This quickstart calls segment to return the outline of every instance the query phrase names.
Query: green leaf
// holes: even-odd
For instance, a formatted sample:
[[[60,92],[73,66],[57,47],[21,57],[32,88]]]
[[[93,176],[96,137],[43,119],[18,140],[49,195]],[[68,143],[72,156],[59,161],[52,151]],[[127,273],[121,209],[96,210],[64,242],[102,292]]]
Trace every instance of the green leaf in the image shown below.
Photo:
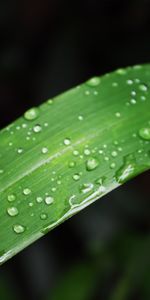
[[[33,108],[12,124],[0,132],[0,253],[0,264],[8,259],[56,226],[107,193],[138,174],[150,168],[150,69],[150,65],[144,65],[115,71],[100,78],[96,77],[77,87],[45,103],[38,108]]]

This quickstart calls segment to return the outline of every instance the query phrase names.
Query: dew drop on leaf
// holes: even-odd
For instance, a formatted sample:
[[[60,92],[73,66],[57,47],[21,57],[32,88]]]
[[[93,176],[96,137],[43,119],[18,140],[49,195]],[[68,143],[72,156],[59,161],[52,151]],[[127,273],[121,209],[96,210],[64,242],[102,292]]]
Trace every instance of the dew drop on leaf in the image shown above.
[[[70,146],[71,142],[69,138],[65,138],[64,141],[64,145],[68,146],[69,144]]]
[[[10,202],[12,202],[16,200],[16,196],[13,194],[11,194],[7,196],[7,200]]]
[[[34,132],[37,133],[41,132],[42,128],[41,125],[38,124],[34,126],[33,129]]]
[[[50,196],[47,196],[45,199],[45,203],[48,205],[50,205],[54,202],[54,198]]]
[[[7,207],[7,212],[9,216],[15,216],[19,214],[17,213],[19,213],[17,208],[15,207],[9,207],[8,209]]]
[[[13,229],[15,233],[20,234],[24,232],[25,231],[25,227],[24,226],[19,224],[15,224],[13,227]]]
[[[30,109],[24,113],[24,118],[27,120],[35,120],[39,115],[39,109],[37,108],[32,108]]]
[[[31,192],[32,191],[28,188],[25,188],[23,191],[24,196],[25,195],[29,195]]]
[[[86,162],[86,167],[87,171],[91,171],[97,168],[99,164],[99,161],[95,158],[91,158],[93,157],[89,158]]]
[[[49,216],[45,213],[42,213],[40,216],[41,221],[42,220],[46,220],[48,217]]]
[[[147,86],[144,84],[140,84],[139,86],[139,90],[145,92],[148,90]]]
[[[74,180],[77,181],[80,179],[80,175],[78,174],[74,174],[73,177]]]
[[[92,78],[87,81],[87,85],[91,87],[94,87],[99,85],[101,80],[100,79],[99,77],[94,77]]]
[[[150,128],[148,127],[144,127],[146,128],[141,128],[139,131],[139,135],[142,139],[146,140],[150,140]]]

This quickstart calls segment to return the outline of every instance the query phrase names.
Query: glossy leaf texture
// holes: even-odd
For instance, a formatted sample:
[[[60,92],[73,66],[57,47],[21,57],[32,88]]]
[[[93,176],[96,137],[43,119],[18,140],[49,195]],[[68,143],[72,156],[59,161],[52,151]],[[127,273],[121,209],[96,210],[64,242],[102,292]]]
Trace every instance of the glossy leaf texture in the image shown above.
[[[110,191],[119,186],[131,178],[150,168],[150,65],[141,65],[118,70],[100,77],[95,77],[63,94],[47,101],[39,107],[30,109],[20,118],[0,132],[0,263],[2,263],[64,221]]]

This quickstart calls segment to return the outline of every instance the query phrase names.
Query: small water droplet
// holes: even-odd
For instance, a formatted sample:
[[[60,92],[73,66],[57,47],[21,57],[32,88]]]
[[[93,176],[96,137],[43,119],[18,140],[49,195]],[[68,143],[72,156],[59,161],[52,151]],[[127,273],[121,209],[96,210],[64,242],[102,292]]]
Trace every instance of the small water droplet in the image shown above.
[[[12,202],[16,200],[16,196],[13,194],[11,194],[7,196],[7,200],[10,202]]]
[[[144,84],[140,84],[139,86],[139,90],[145,92],[148,90],[147,86]]]
[[[91,158],[93,157],[89,158],[86,162],[86,167],[87,171],[91,171],[96,169],[98,167],[99,163],[99,161],[95,158]]]
[[[9,215],[10,216],[14,216],[18,215],[18,209],[15,207],[9,207],[8,209],[7,207],[7,212]]]
[[[99,77],[94,77],[92,78],[87,81],[87,85],[91,87],[94,87],[99,85],[101,81]]]
[[[36,202],[39,203],[41,203],[43,200],[43,198],[39,196],[36,198]]]
[[[25,188],[23,191],[24,196],[25,195],[29,195],[31,192],[32,191],[28,188]]]
[[[22,150],[24,149],[20,148],[17,150],[18,154],[20,154],[24,151]]]
[[[133,156],[134,155],[129,155],[125,157],[124,160],[123,164],[116,173],[116,178],[117,182],[122,184],[124,183],[133,177],[135,173],[136,169],[136,165],[135,160]]]
[[[121,68],[117,70],[116,73],[120,75],[124,75],[128,72],[124,69]]]
[[[88,193],[89,192],[93,189],[94,185],[91,183],[85,183],[80,187],[80,191],[84,194]]]
[[[51,99],[50,99],[46,102],[50,105],[54,104],[53,103],[53,100]]]
[[[118,83],[117,82],[113,82],[112,85],[114,87],[118,87]]]
[[[111,169],[113,169],[117,166],[116,165],[115,163],[111,163],[110,166]]]
[[[72,162],[69,162],[69,167],[72,168],[75,166],[75,162],[74,161],[70,161]]]
[[[84,154],[87,156],[91,154],[89,153],[91,153],[89,149],[86,148],[84,151]]]
[[[45,199],[45,203],[48,205],[50,205],[54,202],[54,198],[50,196],[47,196]]]
[[[42,213],[40,216],[41,221],[42,220],[46,220],[48,217],[49,216],[45,213]]]
[[[130,101],[131,104],[135,105],[136,104],[136,100],[132,98]]]
[[[80,179],[80,175],[76,173],[76,174],[73,175],[73,179],[76,181],[78,181]]]
[[[48,148],[47,147],[43,147],[41,151],[42,151],[43,154],[46,154],[48,152]]]
[[[133,80],[129,79],[128,78],[127,83],[128,85],[132,85],[133,84]]]
[[[79,115],[78,118],[78,120],[82,121],[83,120],[83,116],[81,115]]]
[[[115,150],[111,152],[111,156],[113,157],[117,157],[118,154],[117,151],[116,152]]]
[[[139,135],[142,139],[146,140],[150,140],[150,128],[148,127],[144,127],[146,128],[141,128],[139,131]]]
[[[41,132],[42,128],[41,125],[38,124],[34,126],[33,129],[34,132],[37,133]]]
[[[24,232],[25,231],[25,227],[24,226],[19,224],[15,224],[13,227],[13,229],[15,233],[20,234]]]
[[[74,150],[73,153],[74,156],[78,156],[79,155],[79,151],[78,150]]]
[[[64,141],[64,145],[68,146],[69,145],[71,144],[71,140],[69,138],[65,138]]]
[[[39,115],[39,109],[37,108],[33,108],[29,109],[29,110],[25,112],[24,117],[26,120],[35,120]]]
[[[0,174],[3,174],[4,172],[4,170],[2,169],[0,169]]]
[[[120,118],[121,116],[120,112],[116,112],[115,115],[117,118]]]

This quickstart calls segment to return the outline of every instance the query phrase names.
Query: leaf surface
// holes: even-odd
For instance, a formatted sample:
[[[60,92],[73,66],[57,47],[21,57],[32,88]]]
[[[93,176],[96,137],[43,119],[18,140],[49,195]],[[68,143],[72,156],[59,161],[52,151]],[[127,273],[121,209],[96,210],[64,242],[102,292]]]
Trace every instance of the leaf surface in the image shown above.
[[[94,77],[83,84],[61,95],[49,100],[37,108],[30,109],[20,118],[0,132],[0,260],[1,264],[59,224],[118,186],[142,172],[150,168],[150,65],[144,65],[121,69],[101,77]]]

